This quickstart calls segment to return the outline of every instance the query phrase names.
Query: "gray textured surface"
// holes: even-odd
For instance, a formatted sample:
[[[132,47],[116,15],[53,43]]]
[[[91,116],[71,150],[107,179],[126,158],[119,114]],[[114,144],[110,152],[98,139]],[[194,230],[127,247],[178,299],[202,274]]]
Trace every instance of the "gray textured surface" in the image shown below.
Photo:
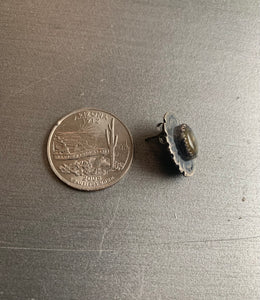
[[[260,211],[260,162],[259,25],[259,1],[250,0],[138,1],[29,1],[0,0],[0,136],[1,140],[0,151],[1,178],[0,183],[0,299],[181,299],[260,299]],[[46,139],[52,127],[59,118],[74,110],[85,106],[101,108],[117,115],[131,129],[135,142],[135,157],[132,168],[125,178],[110,189],[93,193],[80,192],[67,187],[52,174],[46,160]],[[194,129],[200,144],[200,155],[197,161],[197,171],[194,177],[188,178],[173,175],[161,160],[161,153],[155,146],[144,143],[144,137],[155,132],[155,126],[169,109]]]

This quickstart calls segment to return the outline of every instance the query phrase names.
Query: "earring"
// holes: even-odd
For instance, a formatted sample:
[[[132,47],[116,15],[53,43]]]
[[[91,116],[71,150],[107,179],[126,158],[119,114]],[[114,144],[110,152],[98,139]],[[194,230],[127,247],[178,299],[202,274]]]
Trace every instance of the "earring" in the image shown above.
[[[194,158],[196,158],[198,154],[198,146],[197,141],[193,132],[191,128],[185,123],[179,124],[175,116],[171,113],[166,113],[164,116],[163,123],[160,123],[156,126],[161,128],[161,133],[157,136],[146,138],[146,141],[149,141],[153,139],[157,139],[161,144],[166,145],[170,153],[172,160],[178,167],[181,173],[182,173],[186,176],[191,176],[194,174],[195,168]]]

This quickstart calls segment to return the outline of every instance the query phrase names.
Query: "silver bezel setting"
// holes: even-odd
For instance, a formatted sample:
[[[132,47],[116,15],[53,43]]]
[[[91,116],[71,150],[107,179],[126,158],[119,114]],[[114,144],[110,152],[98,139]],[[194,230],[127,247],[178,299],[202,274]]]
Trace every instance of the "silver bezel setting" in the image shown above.
[[[186,176],[191,176],[194,174],[195,170],[195,165],[193,160],[185,161],[181,156],[177,148],[174,138],[174,128],[179,125],[178,121],[177,120],[173,114],[168,112],[164,115],[163,132],[164,130],[165,137],[168,147],[168,149],[171,155],[174,162],[179,168],[180,172],[184,174]]]

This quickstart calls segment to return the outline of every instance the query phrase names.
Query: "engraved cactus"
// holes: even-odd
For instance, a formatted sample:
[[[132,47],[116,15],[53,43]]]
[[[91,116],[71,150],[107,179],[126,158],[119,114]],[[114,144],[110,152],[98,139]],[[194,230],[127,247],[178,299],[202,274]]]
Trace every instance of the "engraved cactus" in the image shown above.
[[[115,135],[114,132],[114,118],[112,118],[111,123],[112,124],[108,124],[108,129],[106,129],[106,136],[107,144],[109,149],[110,159],[110,166],[113,170],[115,166],[115,150],[118,140],[118,135]]]

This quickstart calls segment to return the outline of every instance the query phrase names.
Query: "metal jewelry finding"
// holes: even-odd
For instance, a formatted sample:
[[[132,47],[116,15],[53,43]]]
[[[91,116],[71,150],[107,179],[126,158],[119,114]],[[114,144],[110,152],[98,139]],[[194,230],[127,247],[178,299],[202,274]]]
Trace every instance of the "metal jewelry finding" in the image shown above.
[[[161,144],[166,144],[171,155],[173,161],[178,167],[181,173],[182,173],[186,176],[191,176],[194,174],[195,168],[194,158],[196,158],[198,154],[198,148],[197,141],[193,132],[191,128],[185,123],[179,124],[175,116],[171,113],[166,113],[164,116],[164,122],[157,125],[159,128],[160,126],[162,130],[160,134],[154,137],[150,137],[145,140],[148,141],[154,139],[158,139]]]

